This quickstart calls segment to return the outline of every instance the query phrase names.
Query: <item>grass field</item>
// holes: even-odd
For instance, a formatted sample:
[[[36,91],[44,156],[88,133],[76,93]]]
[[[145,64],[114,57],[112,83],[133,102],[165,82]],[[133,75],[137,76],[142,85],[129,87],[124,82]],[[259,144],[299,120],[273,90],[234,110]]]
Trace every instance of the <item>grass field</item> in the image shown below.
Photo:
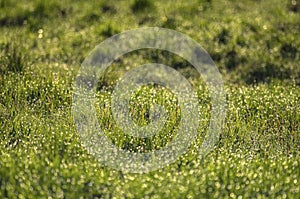
[[[300,198],[300,30],[300,2],[295,0],[245,1],[216,1],[212,0],[168,1],[137,0],[127,1],[61,1],[55,0],[47,2],[42,0],[24,1],[0,0],[0,183],[0,198],[239,198]],[[142,50],[125,55],[114,63],[98,83],[96,108],[99,118],[99,123],[114,144],[126,150],[142,153],[156,150],[165,146],[176,133],[176,127],[181,114],[174,94],[169,90],[151,85],[142,87],[133,94],[130,105],[133,120],[140,125],[145,125],[151,122],[147,113],[153,101],[165,107],[169,115],[167,122],[163,130],[150,139],[141,139],[128,136],[114,122],[110,112],[110,97],[118,79],[127,71],[138,65],[151,62],[162,63],[173,67],[190,81],[196,91],[201,107],[201,124],[199,128],[199,138],[192,144],[187,152],[173,163],[159,170],[141,174],[123,173],[103,165],[84,148],[79,135],[74,126],[71,110],[72,104],[72,85],[82,62],[94,47],[107,38],[123,31],[141,27],[155,27],[174,29],[187,35],[199,43],[212,57],[219,69],[225,83],[227,103],[226,120],[217,145],[204,159],[198,157],[197,152],[210,118],[210,99],[207,89],[200,76],[195,74],[193,67],[183,59],[168,52],[159,50]]]

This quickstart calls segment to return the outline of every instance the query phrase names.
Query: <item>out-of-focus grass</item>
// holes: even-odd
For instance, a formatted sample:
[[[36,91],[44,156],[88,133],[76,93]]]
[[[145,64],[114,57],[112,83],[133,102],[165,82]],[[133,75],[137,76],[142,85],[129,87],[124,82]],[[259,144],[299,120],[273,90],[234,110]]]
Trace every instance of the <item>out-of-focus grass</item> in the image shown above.
[[[75,2],[67,1],[1,1],[0,2],[0,184],[0,198],[138,198],[300,198],[299,186],[300,116],[300,79],[299,55],[300,47],[300,25],[299,1],[223,1],[195,0],[186,2],[182,1],[96,1],[88,2],[79,0]],[[70,111],[71,107],[72,83],[83,60],[94,47],[106,38],[125,30],[148,26],[157,26],[175,29],[189,35],[204,47],[215,61],[225,80],[228,103],[225,127],[214,150],[202,162],[197,155],[197,150],[201,143],[201,138],[194,142],[189,151],[174,163],[160,170],[144,174],[125,174],[103,166],[86,152],[74,127]],[[202,106],[200,135],[205,132],[210,116],[210,99],[200,77],[194,74],[194,69],[183,59],[167,52],[156,50],[141,50],[124,56],[115,62],[99,82],[97,109],[99,114],[99,122],[106,129],[106,133],[115,144],[129,150],[142,152],[154,150],[165,145],[171,136],[176,134],[176,127],[180,112],[174,95],[168,90],[147,86],[136,92],[131,101],[132,116],[138,124],[144,125],[149,121],[147,110],[153,101],[162,104],[170,113],[168,123],[162,132],[150,140],[133,139],[116,127],[109,109],[111,92],[120,76],[133,67],[150,62],[164,63],[173,67],[187,77],[194,87]]]

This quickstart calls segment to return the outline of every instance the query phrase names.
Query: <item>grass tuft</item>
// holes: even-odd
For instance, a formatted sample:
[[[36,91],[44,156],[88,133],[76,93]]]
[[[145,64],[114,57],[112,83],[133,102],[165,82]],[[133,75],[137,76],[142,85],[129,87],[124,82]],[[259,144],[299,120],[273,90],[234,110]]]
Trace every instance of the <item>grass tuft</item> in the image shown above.
[[[24,49],[20,46],[13,42],[9,42],[0,46],[0,72],[3,73],[11,72],[16,73],[20,73],[24,71],[28,64],[27,58],[28,59],[27,55],[25,53]]]
[[[133,4],[131,6],[132,11],[135,13],[146,11],[153,11],[154,7],[155,8],[153,0],[134,0]]]

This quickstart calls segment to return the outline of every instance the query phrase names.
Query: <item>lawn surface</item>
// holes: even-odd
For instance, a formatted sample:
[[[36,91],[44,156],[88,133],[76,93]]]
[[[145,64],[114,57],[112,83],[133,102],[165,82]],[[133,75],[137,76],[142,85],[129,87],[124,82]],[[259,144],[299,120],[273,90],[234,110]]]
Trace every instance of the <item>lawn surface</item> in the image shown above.
[[[44,1],[40,0],[26,1],[0,1],[0,198],[239,198],[300,198],[300,13],[300,2],[277,0],[264,1],[210,0],[173,1],[134,0],[130,1]],[[227,103],[226,121],[218,142],[214,149],[202,160],[197,154],[210,119],[210,99],[205,84],[190,64],[183,59],[168,52],[159,50],[142,50],[125,55],[114,63],[98,82],[96,107],[100,124],[114,144],[126,150],[143,153],[156,150],[165,146],[172,136],[176,136],[176,128],[180,119],[180,111],[174,94],[169,90],[151,85],[142,87],[134,93],[130,102],[132,118],[138,125],[145,125],[151,122],[147,113],[152,102],[162,104],[169,113],[168,120],[163,130],[150,139],[139,139],[128,136],[117,127],[110,112],[110,101],[113,89],[119,77],[134,67],[149,62],[163,63],[173,67],[186,77],[192,84],[201,106],[201,124],[199,128],[199,136],[187,152],[173,163],[159,170],[143,174],[123,173],[103,165],[84,148],[79,135],[74,126],[71,110],[72,104],[72,85],[82,62],[94,47],[107,38],[123,31],[140,27],[152,27],[156,26],[177,30],[196,40],[212,57],[219,69],[225,83]]]

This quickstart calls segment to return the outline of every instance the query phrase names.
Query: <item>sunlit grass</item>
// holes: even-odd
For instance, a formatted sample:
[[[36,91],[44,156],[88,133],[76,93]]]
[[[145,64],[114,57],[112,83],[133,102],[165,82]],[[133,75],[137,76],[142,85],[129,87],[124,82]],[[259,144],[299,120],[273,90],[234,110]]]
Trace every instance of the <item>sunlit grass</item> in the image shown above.
[[[299,186],[300,176],[299,164],[300,138],[300,69],[299,10],[293,1],[220,1],[198,0],[186,2],[182,1],[99,1],[90,2],[80,1],[64,3],[55,0],[49,3],[37,0],[21,3],[14,1],[0,1],[0,185],[0,198],[196,198],[300,198]],[[159,50],[142,50],[128,54],[117,60],[98,83],[96,108],[99,123],[112,142],[121,148],[141,153],[155,150],[164,147],[176,134],[176,129],[180,120],[180,111],[176,97],[170,90],[152,85],[145,86],[134,92],[130,102],[132,119],[139,125],[146,125],[150,123],[149,110],[155,103],[161,104],[168,112],[168,120],[163,129],[150,139],[140,139],[129,136],[116,126],[110,111],[110,106],[112,91],[118,80],[124,73],[141,64],[157,62],[172,66],[186,77],[191,83],[198,97],[201,119],[198,131],[199,136],[192,144],[187,152],[175,162],[162,169],[144,174],[125,174],[104,166],[85,150],[75,129],[71,113],[72,99],[72,84],[82,61],[94,47],[107,37],[125,30],[144,26],[158,26],[172,28],[188,35],[201,44],[210,54],[219,68],[225,80],[227,99],[226,121],[218,142],[213,151],[202,160],[197,154],[210,118],[210,100],[207,89],[191,65],[178,56]]]

